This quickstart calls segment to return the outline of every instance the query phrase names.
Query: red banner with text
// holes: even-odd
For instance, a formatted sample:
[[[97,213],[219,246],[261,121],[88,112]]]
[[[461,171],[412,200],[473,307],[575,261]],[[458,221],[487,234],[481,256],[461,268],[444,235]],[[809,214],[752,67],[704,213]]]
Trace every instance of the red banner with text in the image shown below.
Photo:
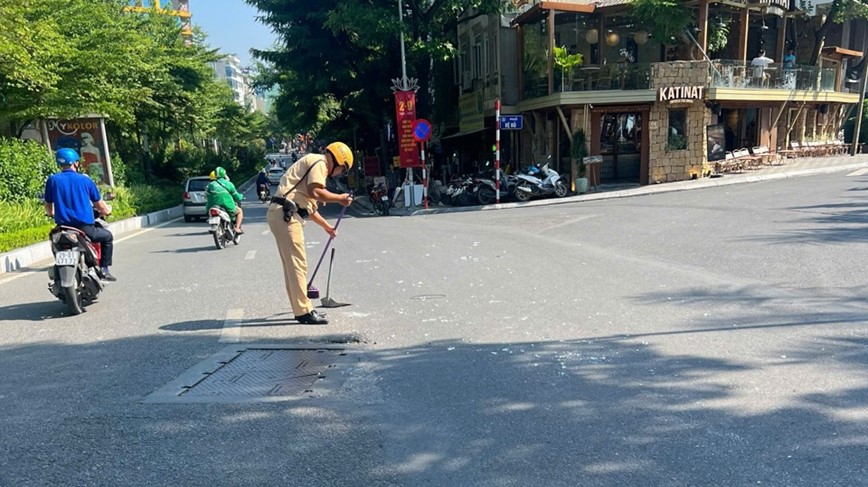
[[[400,168],[421,167],[416,141],[414,140],[412,130],[412,125],[416,118],[415,109],[415,92],[411,91],[396,91],[395,93],[397,128],[397,136],[399,148]]]

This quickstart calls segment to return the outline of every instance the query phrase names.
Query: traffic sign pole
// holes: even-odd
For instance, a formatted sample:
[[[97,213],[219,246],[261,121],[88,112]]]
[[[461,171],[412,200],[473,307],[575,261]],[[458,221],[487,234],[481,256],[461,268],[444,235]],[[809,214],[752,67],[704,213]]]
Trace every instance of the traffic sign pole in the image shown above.
[[[501,182],[500,171],[500,127],[500,113],[501,107],[499,97],[495,101],[495,108],[496,114],[495,118],[496,122],[496,136],[495,143],[496,147],[495,152],[495,178],[496,200],[496,204],[500,205],[500,186]]]
[[[421,151],[422,173],[422,193],[425,209],[428,209],[427,188],[427,168],[425,158],[425,146],[427,142],[431,137],[432,129],[431,123],[424,119],[417,119],[412,126],[412,131],[414,139],[420,144]],[[415,201],[413,191],[414,184],[412,168],[408,168],[411,181],[411,202],[415,207]]]
[[[426,142],[421,142],[421,154],[422,170],[423,200],[424,208],[428,209],[427,172],[426,158],[425,156],[426,152],[425,150]]]

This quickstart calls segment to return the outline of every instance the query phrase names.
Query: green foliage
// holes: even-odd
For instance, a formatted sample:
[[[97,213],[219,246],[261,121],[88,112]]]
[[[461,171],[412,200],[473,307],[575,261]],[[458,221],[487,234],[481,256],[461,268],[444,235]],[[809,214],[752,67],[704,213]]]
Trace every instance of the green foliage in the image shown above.
[[[728,44],[732,18],[728,17],[719,16],[709,20],[709,29],[707,43],[708,43],[707,50],[708,53],[713,53],[724,49]]]
[[[11,233],[17,232],[28,229],[48,225],[51,221],[45,215],[44,206],[42,202],[36,199],[19,202],[0,202],[0,234]]]
[[[417,112],[420,116],[430,116],[427,96],[431,62],[453,58],[455,54],[455,34],[460,16],[468,12],[483,13],[499,11],[504,3],[498,0],[439,0],[435,2],[406,1],[403,24],[399,20],[396,5],[392,0],[356,0],[313,2],[298,0],[245,0],[260,11],[263,21],[280,37],[275,47],[254,53],[269,66],[258,79],[261,87],[279,86],[276,108],[279,121],[291,132],[314,131],[322,136],[350,139],[358,128],[368,132],[357,134],[360,139],[369,138],[371,148],[379,144],[378,130],[383,119],[394,112],[390,79],[401,77],[399,34],[403,30],[406,46],[408,77],[418,78],[420,85]]]
[[[579,177],[585,177],[586,171],[586,165],[583,159],[589,154],[586,135],[584,129],[579,129],[573,134],[571,148],[571,156],[577,163]]]
[[[0,252],[5,252],[37,243],[47,240],[49,232],[54,225],[49,224],[41,226],[29,228],[7,233],[0,233]]]
[[[0,138],[0,201],[18,202],[36,198],[44,189],[47,177],[55,171],[57,166],[45,147],[31,141],[22,141],[15,139]]]
[[[631,15],[643,25],[649,25],[652,36],[664,43],[671,44],[679,43],[686,29],[693,21],[691,12],[684,2],[677,0],[630,0],[632,11]]]
[[[851,145],[854,138],[856,117],[854,110],[854,115],[849,118],[845,123],[843,128],[844,130],[844,140]],[[860,128],[859,139],[859,144],[868,144],[868,109],[863,109],[863,116]],[[868,102],[865,103],[865,108],[868,108]]]
[[[687,138],[681,135],[669,134],[667,142],[666,151],[672,151],[683,150],[687,148]]]

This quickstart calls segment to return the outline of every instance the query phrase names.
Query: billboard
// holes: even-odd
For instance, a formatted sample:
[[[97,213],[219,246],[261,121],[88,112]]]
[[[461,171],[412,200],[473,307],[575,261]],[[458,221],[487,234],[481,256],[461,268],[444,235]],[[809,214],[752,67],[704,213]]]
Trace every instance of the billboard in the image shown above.
[[[113,186],[113,179],[111,174],[110,159],[102,117],[89,117],[69,120],[46,120],[48,138],[52,152],[62,148],[71,148],[77,151],[81,157],[80,166],[82,172],[89,175],[95,180],[109,186]]]

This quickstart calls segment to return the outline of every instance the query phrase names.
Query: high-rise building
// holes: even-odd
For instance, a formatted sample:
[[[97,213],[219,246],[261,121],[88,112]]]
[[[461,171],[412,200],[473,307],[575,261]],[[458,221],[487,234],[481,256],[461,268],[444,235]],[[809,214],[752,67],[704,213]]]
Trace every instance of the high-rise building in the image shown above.
[[[233,97],[236,102],[247,110],[252,111],[257,110],[257,103],[254,91],[252,85],[252,78],[248,69],[242,67],[239,58],[233,55],[228,55],[215,62],[210,63],[215,73],[215,77],[226,82],[233,92]]]

